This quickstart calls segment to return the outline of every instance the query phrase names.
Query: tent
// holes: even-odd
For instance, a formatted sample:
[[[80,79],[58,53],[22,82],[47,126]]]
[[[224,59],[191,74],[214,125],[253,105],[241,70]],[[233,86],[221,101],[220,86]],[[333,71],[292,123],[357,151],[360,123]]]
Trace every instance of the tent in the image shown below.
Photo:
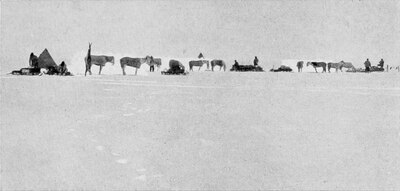
[[[57,65],[49,53],[47,49],[45,49],[40,55],[38,59],[38,67],[41,68],[57,67]]]

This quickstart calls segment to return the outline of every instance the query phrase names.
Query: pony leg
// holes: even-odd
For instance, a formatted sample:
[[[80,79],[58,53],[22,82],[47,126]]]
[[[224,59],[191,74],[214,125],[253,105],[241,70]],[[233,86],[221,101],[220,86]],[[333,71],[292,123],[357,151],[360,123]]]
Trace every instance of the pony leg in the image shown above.
[[[202,66],[200,66],[198,70],[199,72]]]
[[[88,66],[87,64],[85,72],[85,77],[88,71],[90,75],[92,75],[91,70],[91,66]]]
[[[317,73],[318,73],[316,69],[316,67],[314,67],[314,68],[316,72]]]
[[[124,75],[126,75],[125,68],[125,66],[121,66],[123,74]]]
[[[137,69],[139,68],[135,68],[135,75],[137,75]]]
[[[99,72],[99,76],[100,74],[101,76],[102,66],[100,66]]]

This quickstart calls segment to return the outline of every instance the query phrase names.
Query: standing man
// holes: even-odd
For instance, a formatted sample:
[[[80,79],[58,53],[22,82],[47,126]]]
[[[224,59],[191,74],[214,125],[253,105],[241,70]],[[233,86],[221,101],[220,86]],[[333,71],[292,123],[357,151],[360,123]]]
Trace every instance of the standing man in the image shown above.
[[[365,66],[365,72],[370,72],[371,63],[370,62],[368,58],[367,59],[364,64]]]
[[[153,56],[151,56],[150,59],[150,72],[154,72],[154,62],[153,64],[154,60],[153,62]]]
[[[254,61],[255,62],[253,62],[255,67],[259,65],[258,64],[259,61],[256,55]]]
[[[384,61],[385,60],[381,59],[378,65],[381,69],[382,68],[384,67]]]

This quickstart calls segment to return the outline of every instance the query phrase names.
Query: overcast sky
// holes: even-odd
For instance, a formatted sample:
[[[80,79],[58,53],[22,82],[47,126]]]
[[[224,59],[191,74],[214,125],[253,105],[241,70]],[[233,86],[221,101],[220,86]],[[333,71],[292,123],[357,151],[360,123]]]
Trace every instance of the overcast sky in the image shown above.
[[[341,1],[337,0],[290,0],[281,1],[275,0],[219,0],[164,0],[142,1],[79,1],[75,0],[61,1],[14,1],[6,0],[1,2],[1,73],[27,66],[29,55],[32,51],[38,56],[46,47],[58,64],[64,59],[68,64],[83,64],[83,59],[87,50],[88,42],[93,42],[92,54],[121,54],[133,57],[152,55],[157,57],[194,58],[201,52],[209,59],[218,58],[226,59],[230,66],[235,58],[243,63],[250,62],[257,54],[261,64],[265,66],[283,59],[321,59],[353,61],[358,67],[369,57],[375,66],[381,57],[389,64],[400,65],[399,39],[400,35],[400,1],[348,0]],[[82,63],[74,63],[72,58],[77,55],[82,57]]]

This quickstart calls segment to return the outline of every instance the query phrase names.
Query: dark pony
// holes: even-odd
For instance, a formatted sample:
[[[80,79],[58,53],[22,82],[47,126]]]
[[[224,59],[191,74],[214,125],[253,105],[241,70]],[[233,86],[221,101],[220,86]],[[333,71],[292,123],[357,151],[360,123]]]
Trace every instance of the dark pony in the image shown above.
[[[322,73],[323,72],[326,72],[326,68],[327,64],[324,62],[307,62],[307,67],[310,65],[312,65],[314,68],[316,72],[317,73],[318,73],[316,68],[318,67],[322,67],[323,69]]]

